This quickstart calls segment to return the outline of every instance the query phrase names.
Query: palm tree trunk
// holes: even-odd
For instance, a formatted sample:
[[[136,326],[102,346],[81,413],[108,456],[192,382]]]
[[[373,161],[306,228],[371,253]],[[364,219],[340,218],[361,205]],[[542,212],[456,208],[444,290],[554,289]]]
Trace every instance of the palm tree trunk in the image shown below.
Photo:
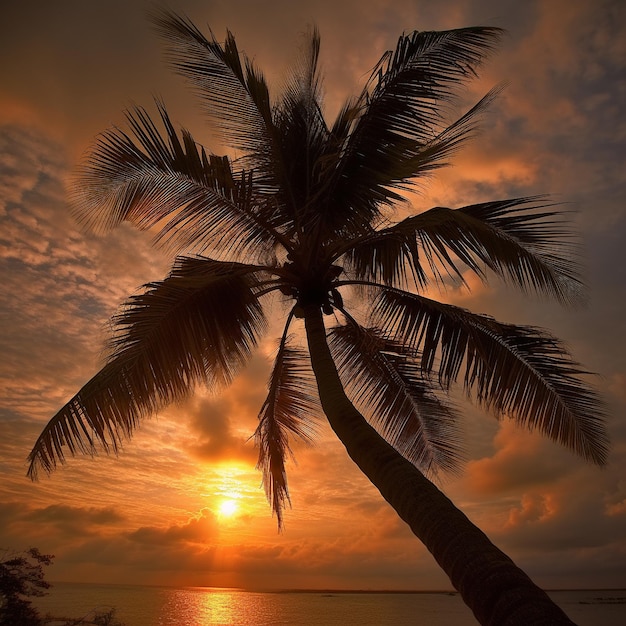
[[[305,325],[309,350],[322,406],[332,428],[344,445],[349,455],[432,554],[481,624],[492,626],[555,626],[573,623],[551,599],[520,569],[433,484],[413,465],[384,440],[356,409],[345,394],[329,349],[321,311],[316,307],[307,307],[305,311]]]

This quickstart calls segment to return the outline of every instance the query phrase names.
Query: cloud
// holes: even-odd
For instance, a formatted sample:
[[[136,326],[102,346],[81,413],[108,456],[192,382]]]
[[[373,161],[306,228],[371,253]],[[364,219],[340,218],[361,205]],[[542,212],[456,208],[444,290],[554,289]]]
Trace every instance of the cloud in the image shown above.
[[[88,508],[76,508],[65,505],[51,505],[47,507],[31,511],[25,518],[28,521],[32,521],[36,523],[43,523],[61,526],[72,532],[84,527],[88,528],[93,525],[97,526],[113,524],[123,521],[125,517],[111,507],[99,508],[92,507]]]
[[[207,509],[203,509],[198,515],[193,517],[187,523],[173,525],[166,528],[150,527],[143,527],[129,534],[129,539],[140,543],[163,546],[180,543],[206,544],[216,539],[218,532],[218,527],[215,515]]]
[[[202,412],[202,440],[188,444],[188,451],[198,459],[208,462],[217,462],[235,459],[245,460],[251,463],[256,462],[256,455],[253,444],[247,438],[231,435],[231,423],[229,418],[223,414],[219,413],[220,409],[226,403],[205,401],[199,403],[205,407],[198,407]]]
[[[261,354],[252,357],[247,367],[233,382],[228,388],[221,390],[219,395],[199,390],[194,397],[185,403],[183,409],[189,417],[189,424],[194,436],[188,445],[188,451],[198,459],[209,462],[217,462],[229,459],[238,459],[256,464],[257,454],[254,444],[251,440],[257,425],[256,418],[266,397],[271,362]]]
[[[511,421],[503,422],[494,439],[495,453],[491,456],[473,460],[468,463],[463,481],[467,488],[475,492],[493,495],[518,491],[539,484],[546,484],[556,481],[571,469],[571,454],[546,440],[537,434],[531,435]]]
[[[42,507],[30,507],[22,502],[16,500],[3,503],[0,507],[0,517],[4,522],[4,529],[0,539],[0,545],[21,545],[24,537],[30,537],[30,543],[37,546],[42,540],[45,545],[62,544],[75,544],[84,541],[89,537],[98,536],[104,531],[122,527],[127,518],[113,507],[77,507],[64,504],[53,504]]]
[[[595,493],[587,489],[575,493],[575,486],[586,478],[581,471],[576,477],[542,489],[529,490],[521,498],[519,504],[511,507],[507,521],[499,534],[508,545],[519,551],[548,551],[556,553],[562,550],[576,551],[581,550],[598,550],[609,544],[621,545],[626,538],[626,533],[624,529],[625,511],[620,508],[613,510],[607,507],[603,493],[599,491]]]
[[[585,559],[598,565],[598,580],[610,580],[622,553],[626,535],[624,524],[626,493],[621,474],[624,454],[621,450],[608,468],[602,470],[586,465],[582,461],[573,463],[570,453],[536,436],[525,433],[510,423],[503,423],[494,438],[494,450],[492,454],[470,462],[464,477],[452,485],[451,492],[454,501],[462,503],[465,510],[487,534],[541,584],[553,586],[567,584],[556,580],[572,580],[571,574],[558,564],[564,561],[581,564]],[[608,545],[615,546],[615,552],[601,567],[599,554],[606,554]]]
[[[0,130],[0,269],[2,276],[0,313],[5,321],[0,343],[5,358],[0,366],[0,388],[4,406],[24,413],[38,409],[36,414],[39,418],[46,398],[48,414],[73,392],[95,369],[105,336],[104,323],[123,298],[165,266],[159,256],[151,253],[145,235],[123,228],[101,239],[83,235],[73,221],[65,197],[64,182],[67,172],[64,150],[48,137],[18,126],[2,126]],[[28,393],[20,392],[24,384]]]

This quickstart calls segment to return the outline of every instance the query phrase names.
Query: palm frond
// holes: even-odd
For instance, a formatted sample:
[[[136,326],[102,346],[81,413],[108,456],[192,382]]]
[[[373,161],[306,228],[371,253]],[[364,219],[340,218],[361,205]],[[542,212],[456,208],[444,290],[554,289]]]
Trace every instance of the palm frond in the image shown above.
[[[409,149],[402,160],[398,160],[393,170],[389,171],[390,177],[385,185],[401,189],[410,189],[418,178],[429,175],[432,171],[449,165],[448,159],[456,153],[465,142],[474,137],[481,127],[482,121],[482,116],[502,91],[503,86],[498,86],[492,89],[464,114],[429,140],[420,145],[417,149]]]
[[[335,254],[337,258],[340,258],[356,281],[371,282],[375,284],[381,282],[387,286],[406,287],[409,277],[419,286],[424,287],[428,281],[428,277],[419,261],[419,253],[415,236],[411,236],[396,226],[391,226],[375,230],[360,237],[338,243]]]
[[[322,111],[321,79],[319,69],[320,39],[318,29],[314,28],[308,33],[306,42],[299,59],[295,63],[283,94],[275,109],[275,122],[279,137],[284,166],[283,176],[289,193],[289,201],[293,211],[295,222],[300,230],[317,217],[313,208],[313,215],[307,215],[307,209],[315,206],[313,199],[319,191],[319,187],[323,171],[329,133]]]
[[[289,442],[289,434],[295,435],[308,443],[314,436],[314,425],[311,420],[320,412],[307,354],[304,350],[292,347],[287,344],[288,339],[286,332],[280,344],[269,383],[268,395],[259,414],[259,424],[255,432],[255,440],[259,450],[258,468],[262,471],[264,488],[273,510],[277,517],[279,529],[282,528],[284,508],[289,501],[289,494],[285,464],[287,455],[291,453]]]
[[[463,265],[484,279],[487,268],[526,292],[536,291],[566,304],[578,303],[583,299],[584,287],[579,274],[574,236],[564,222],[562,213],[545,203],[545,197],[525,197],[483,203],[456,209],[437,207],[406,219],[381,234],[383,236],[392,233],[399,238],[403,237],[417,244],[413,248],[421,254],[428,267],[437,275],[443,270],[462,281]],[[416,258],[412,263],[419,266],[420,260]]]
[[[279,110],[283,111],[290,108],[295,104],[302,106],[308,115],[313,127],[320,124],[326,126],[321,112],[322,90],[322,81],[319,69],[320,41],[320,34],[317,28],[313,26],[306,35],[306,42],[299,57],[293,67],[279,106]]]
[[[152,414],[162,406],[187,396],[200,381],[212,387],[228,383],[247,359],[265,325],[265,319],[256,294],[255,268],[201,258],[182,258],[177,261],[169,277],[160,282],[147,284],[145,291],[130,298],[123,309],[113,320],[116,330],[111,342],[111,353],[106,364],[50,421],[38,439],[29,457],[29,476],[35,477],[39,469],[49,472],[65,458],[65,451],[93,453],[97,442],[107,451],[116,451],[121,441],[132,433],[142,417]]]
[[[152,21],[156,30],[168,44],[167,52],[173,68],[189,81],[200,97],[205,110],[223,132],[225,140],[234,148],[243,151],[254,158],[257,166],[267,173],[265,160],[272,154],[273,131],[272,108],[267,84],[262,74],[250,60],[241,56],[234,37],[229,30],[224,44],[220,44],[211,33],[211,38],[207,38],[191,21],[168,10],[158,10],[152,13]]]
[[[268,87],[262,74],[245,55],[240,54],[234,36],[229,31],[223,45],[217,42],[214,36],[207,38],[187,19],[167,11],[157,11],[152,18],[157,30],[169,44],[170,59],[176,71],[189,80],[199,95],[206,111],[222,131],[229,145],[243,153],[239,160],[249,169],[254,171],[256,186],[260,193],[268,196],[267,202],[260,204],[258,215],[273,223],[276,229],[290,234],[297,226],[297,209],[303,205],[302,198],[309,186],[302,181],[301,153],[307,153],[312,159],[311,144],[318,144],[325,133],[325,123],[319,106],[320,82],[317,67],[319,52],[319,34],[313,29],[303,61],[296,67],[283,99],[275,105],[271,103]],[[309,136],[304,142],[293,130],[300,125]],[[309,176],[311,170],[305,170],[305,179]]]
[[[371,416],[372,423],[386,440],[423,471],[432,473],[442,470],[454,472],[458,470],[462,455],[456,416],[452,408],[437,396],[430,381],[422,375],[417,352],[401,343],[393,340],[373,328],[362,328],[352,321],[344,326],[336,326],[330,331],[329,344],[341,377],[352,392],[355,402],[368,409],[365,413]]]
[[[502,37],[502,29],[490,27],[471,27],[437,32],[417,31],[400,37],[395,51],[385,53],[374,68],[361,98],[367,102],[367,114],[361,121],[365,124],[367,115],[371,115],[384,124],[388,132],[426,142],[442,130],[444,112],[442,106],[454,100],[459,86],[476,77],[476,70],[493,50]]]
[[[439,32],[417,32],[401,37],[395,51],[386,53],[374,69],[370,80],[358,101],[361,114],[353,123],[337,170],[332,194],[336,204],[361,216],[364,221],[372,223],[383,206],[391,204],[401,198],[397,191],[406,187],[416,178],[444,164],[444,160],[474,131],[477,117],[498,91],[493,91],[454,124],[445,123],[444,106],[454,99],[455,90],[475,74],[476,68],[499,40],[502,31],[493,28],[477,27]]]
[[[228,158],[207,154],[203,148],[199,148],[190,133],[184,129],[180,139],[162,103],[156,102],[165,132],[160,130],[144,109],[136,108],[126,114],[134,137],[119,129],[111,129],[101,136],[74,180],[73,196],[77,218],[89,229],[110,229],[125,220],[143,229],[155,229],[155,240],[178,250],[214,251],[236,256],[270,250],[277,237],[270,224],[266,223],[255,213],[255,182],[250,174],[233,172]]]
[[[392,331],[397,340],[421,352],[421,368],[424,374],[435,374],[445,387],[461,378],[466,389],[481,404],[499,416],[507,415],[531,430],[536,429],[588,460],[600,465],[606,463],[608,447],[604,405],[594,390],[584,383],[581,377],[588,373],[573,360],[565,347],[554,337],[541,329],[502,323],[488,316],[475,314],[461,308],[437,302],[418,295],[383,288],[372,309],[374,323]]]

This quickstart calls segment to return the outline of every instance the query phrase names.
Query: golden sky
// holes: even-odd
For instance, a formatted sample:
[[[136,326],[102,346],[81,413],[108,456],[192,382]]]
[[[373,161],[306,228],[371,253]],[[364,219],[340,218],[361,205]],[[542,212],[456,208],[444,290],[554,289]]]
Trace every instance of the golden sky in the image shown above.
[[[81,232],[71,218],[64,188],[69,173],[98,132],[123,121],[123,109],[135,102],[151,108],[153,94],[162,95],[172,115],[210,148],[215,141],[184,84],[169,72],[145,16],[149,1],[24,0],[0,5],[0,535],[0,547],[20,548],[32,545],[58,556],[49,576],[55,580],[284,588],[432,589],[450,586],[428,553],[348,459],[340,444],[322,427],[314,447],[295,446],[296,462],[288,465],[293,508],[287,511],[285,532],[279,535],[261,486],[251,434],[264,397],[275,337],[270,336],[233,386],[218,396],[204,390],[146,422],[118,457],[77,458],[35,485],[27,480],[25,458],[44,423],[97,370],[109,318],[123,299],[145,283],[165,276],[169,260],[151,247],[148,235],[123,227],[102,237]],[[575,210],[585,252],[591,298],[588,307],[574,311],[511,292],[496,283],[467,293],[450,290],[444,299],[507,321],[548,327],[568,343],[576,358],[599,376],[594,380],[609,404],[612,445],[609,468],[598,470],[552,444],[464,405],[468,461],[462,477],[441,482],[445,492],[541,585],[548,587],[626,587],[626,297],[626,167],[626,5],[620,0],[311,0],[305,4],[283,0],[172,0],[168,5],[221,36],[229,28],[278,89],[307,25],[316,22],[321,32],[327,109],[331,117],[343,100],[360,88],[370,69],[402,32],[489,24],[509,31],[499,50],[464,96],[469,103],[503,80],[508,86],[487,116],[482,133],[412,200],[417,210],[437,205],[458,206],[487,200],[549,192]]]

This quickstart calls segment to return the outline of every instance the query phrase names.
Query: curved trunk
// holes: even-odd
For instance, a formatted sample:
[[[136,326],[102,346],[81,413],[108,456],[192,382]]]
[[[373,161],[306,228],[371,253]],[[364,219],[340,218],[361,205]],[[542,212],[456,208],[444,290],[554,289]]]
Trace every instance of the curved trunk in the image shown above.
[[[305,309],[305,325],[310,355],[322,406],[332,428],[344,445],[349,455],[432,554],[481,624],[493,626],[553,626],[573,623],[538,586],[501,551],[433,484],[413,465],[384,440],[356,409],[345,394],[328,346],[321,311],[315,307]]]

